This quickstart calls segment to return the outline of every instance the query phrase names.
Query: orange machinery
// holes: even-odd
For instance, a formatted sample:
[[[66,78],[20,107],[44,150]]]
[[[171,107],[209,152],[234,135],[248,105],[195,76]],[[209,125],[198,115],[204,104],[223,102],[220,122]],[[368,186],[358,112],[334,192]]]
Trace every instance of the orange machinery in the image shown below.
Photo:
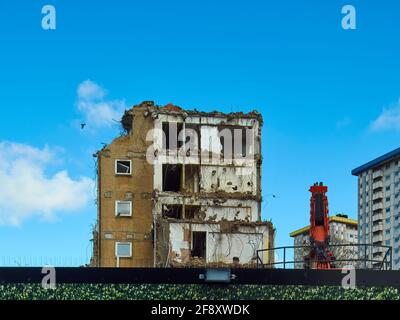
[[[310,252],[304,259],[306,268],[319,269],[330,269],[334,268],[334,258],[333,254],[329,249],[330,235],[328,211],[328,200],[326,194],[328,190],[327,186],[324,186],[322,182],[316,183],[308,189],[312,193],[310,201],[310,229],[309,233],[310,245]]]

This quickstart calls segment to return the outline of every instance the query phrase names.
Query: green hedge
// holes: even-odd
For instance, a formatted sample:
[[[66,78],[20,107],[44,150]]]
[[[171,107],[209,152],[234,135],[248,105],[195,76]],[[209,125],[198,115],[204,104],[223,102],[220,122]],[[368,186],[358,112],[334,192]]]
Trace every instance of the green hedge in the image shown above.
[[[38,300],[46,300],[50,299],[63,300],[137,300],[146,299],[168,300],[185,299],[204,300],[208,299],[223,300],[257,299],[294,300],[332,299],[357,300],[385,299],[400,300],[400,293],[398,289],[392,288],[367,288],[347,289],[335,287],[278,286],[256,285],[232,285],[226,286],[204,285],[143,285],[121,284],[58,284],[55,290],[44,290],[40,284],[2,284],[0,288],[0,300]]]

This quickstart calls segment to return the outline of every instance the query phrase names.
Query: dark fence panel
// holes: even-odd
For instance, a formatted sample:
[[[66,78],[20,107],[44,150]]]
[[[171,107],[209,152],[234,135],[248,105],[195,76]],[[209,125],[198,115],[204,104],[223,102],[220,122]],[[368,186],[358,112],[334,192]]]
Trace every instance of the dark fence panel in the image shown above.
[[[161,269],[157,268],[69,268],[61,267],[56,269],[56,283],[113,283],[136,284],[205,284],[204,276],[206,269],[202,268],[165,268]],[[318,286],[341,286],[343,278],[348,274],[339,270],[317,270],[277,269],[231,269],[232,279],[230,284],[253,284],[276,285],[295,285]],[[400,287],[400,271],[359,270],[355,270],[356,280],[356,286],[387,286]],[[42,268],[14,267],[0,268],[0,282],[5,283],[41,283],[45,274],[42,274]]]

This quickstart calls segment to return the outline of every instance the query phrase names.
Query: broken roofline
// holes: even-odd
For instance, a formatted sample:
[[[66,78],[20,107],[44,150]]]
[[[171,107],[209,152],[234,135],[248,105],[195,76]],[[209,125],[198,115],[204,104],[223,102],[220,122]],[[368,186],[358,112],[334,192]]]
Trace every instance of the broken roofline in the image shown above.
[[[202,219],[176,218],[164,217],[160,217],[161,221],[164,222],[173,223],[190,224],[213,225],[230,224],[228,225],[237,226],[250,227],[265,226],[269,227],[273,229],[273,225],[271,221],[257,221],[235,220],[228,220],[224,219],[216,221],[208,219]],[[243,232],[236,232],[241,233],[247,234],[249,233]]]
[[[209,112],[200,111],[196,109],[192,110],[188,110],[172,104],[171,103],[164,106],[155,105],[154,101],[144,101],[138,105],[134,105],[131,109],[126,111],[125,114],[129,114],[129,110],[130,111],[136,108],[147,108],[149,112],[156,112],[156,113],[173,115],[186,117],[189,116],[197,116],[212,117],[227,118],[228,120],[245,118],[254,119],[258,120],[261,126],[263,122],[262,114],[255,110],[246,113],[240,112],[234,112],[226,113],[216,110]]]

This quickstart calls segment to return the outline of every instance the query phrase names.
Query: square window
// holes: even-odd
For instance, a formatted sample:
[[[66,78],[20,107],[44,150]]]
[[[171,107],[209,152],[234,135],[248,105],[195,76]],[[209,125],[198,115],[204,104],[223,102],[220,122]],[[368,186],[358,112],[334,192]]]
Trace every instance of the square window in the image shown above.
[[[131,169],[132,165],[132,161],[130,160],[116,160],[115,167],[115,173],[118,175],[131,175],[132,170]]]
[[[132,216],[132,202],[130,201],[116,201],[115,206],[115,215],[118,216]]]
[[[116,256],[117,257],[131,257],[132,255],[132,243],[130,242],[116,242],[115,252]]]

